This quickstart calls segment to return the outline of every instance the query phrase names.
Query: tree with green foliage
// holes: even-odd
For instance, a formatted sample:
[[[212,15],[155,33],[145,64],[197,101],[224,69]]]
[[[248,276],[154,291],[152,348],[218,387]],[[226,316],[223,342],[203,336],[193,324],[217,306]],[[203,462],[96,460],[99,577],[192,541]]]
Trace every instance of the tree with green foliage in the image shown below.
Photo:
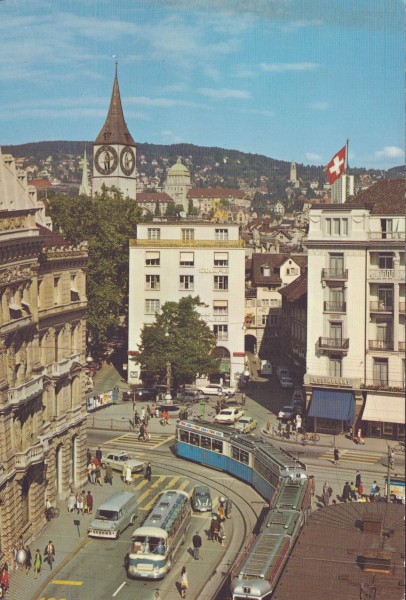
[[[172,380],[176,389],[180,385],[193,382],[197,376],[218,371],[217,361],[212,357],[212,352],[216,345],[215,336],[198,312],[197,308],[203,305],[198,297],[187,296],[176,302],[167,302],[162,306],[161,313],[157,314],[155,322],[144,326],[141,333],[140,355],[133,359],[140,363],[142,373],[150,380],[161,381],[166,381],[166,368],[168,361],[171,365]]]
[[[88,303],[87,326],[92,342],[92,352],[96,358],[103,353],[109,329],[117,326],[119,316],[127,318],[128,304],[129,239],[136,237],[136,225],[141,219],[141,211],[134,201],[128,198],[124,199],[121,193],[113,188],[108,191],[104,188],[101,193],[92,198],[86,196],[71,197],[60,194],[50,200],[49,209],[55,231],[59,231],[64,238],[74,245],[86,240],[88,244],[87,293]]]

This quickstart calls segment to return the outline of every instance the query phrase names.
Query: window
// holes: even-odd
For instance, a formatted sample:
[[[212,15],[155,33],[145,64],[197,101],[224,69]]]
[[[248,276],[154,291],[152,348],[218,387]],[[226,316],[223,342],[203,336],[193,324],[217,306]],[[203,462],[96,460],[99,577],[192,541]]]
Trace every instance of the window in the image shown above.
[[[380,254],[378,260],[378,264],[380,269],[393,269],[393,254]]]
[[[392,330],[391,323],[382,321],[383,322],[377,322],[377,340],[380,342],[388,342],[392,341]]]
[[[388,385],[388,359],[374,359],[373,364],[373,373],[374,385]]]
[[[160,228],[148,228],[147,235],[148,233],[148,239],[153,240],[159,240],[161,237],[160,233]]]
[[[330,359],[329,364],[329,375],[332,377],[341,377],[342,375],[342,362],[341,357],[336,357],[332,356]]]
[[[146,299],[145,302],[145,314],[154,314],[160,310],[160,301],[157,299]]]
[[[79,291],[77,288],[76,281],[76,276],[75,274],[71,274],[71,281],[70,285],[71,285],[70,291],[70,295],[71,299],[72,302],[80,300]]]
[[[216,227],[215,232],[215,240],[218,241],[223,241],[228,240],[228,229],[217,229]]]
[[[158,252],[148,252],[147,250],[145,258],[145,265],[148,266],[159,266],[160,264],[160,253]]]
[[[55,276],[54,279],[54,304],[56,305],[60,303],[60,293],[61,281],[60,277]]]
[[[342,323],[340,322],[331,322],[330,325],[330,334],[331,342],[334,346],[341,347],[342,339]]]
[[[393,223],[392,219],[381,219],[381,223],[382,239],[392,239],[393,227]]]
[[[330,254],[329,259],[329,267],[331,275],[340,276],[344,275],[344,256],[341,254]]]
[[[216,336],[217,340],[225,341],[228,340],[228,325],[220,324],[218,325],[214,325],[213,328],[214,335]]]
[[[262,326],[266,326],[268,322],[268,315],[264,314],[262,315],[261,316],[261,324]]]
[[[194,288],[194,276],[192,275],[180,275],[180,289],[183,290],[193,290]]]
[[[218,275],[214,276],[214,289],[217,290],[228,290],[228,276],[216,276]]]
[[[228,253],[224,253],[216,252],[214,254],[214,266],[217,267],[224,267],[228,266]]]
[[[390,286],[382,286],[378,288],[378,298],[379,308],[382,309],[391,310],[393,307],[393,288]]]
[[[336,218],[334,218],[333,221],[333,235],[340,235],[340,219]]]
[[[326,218],[325,222],[326,224],[326,235],[340,236],[340,235],[344,236],[348,236],[348,218]]]
[[[348,218],[347,220],[346,218],[341,220],[342,227],[342,231],[341,232],[343,236],[348,236]]]
[[[326,218],[326,234],[330,236],[331,236],[332,232],[332,219],[330,218]]]
[[[228,301],[226,300],[214,300],[213,303],[213,314],[216,315],[227,315],[228,313]]]
[[[192,252],[181,252],[180,255],[180,263],[179,261],[180,266],[194,266],[194,253]]]
[[[186,229],[183,229],[181,230],[182,240],[194,240],[194,236],[195,230],[190,228]]]
[[[149,290],[159,290],[160,288],[160,276],[158,275],[146,275],[146,289]]]

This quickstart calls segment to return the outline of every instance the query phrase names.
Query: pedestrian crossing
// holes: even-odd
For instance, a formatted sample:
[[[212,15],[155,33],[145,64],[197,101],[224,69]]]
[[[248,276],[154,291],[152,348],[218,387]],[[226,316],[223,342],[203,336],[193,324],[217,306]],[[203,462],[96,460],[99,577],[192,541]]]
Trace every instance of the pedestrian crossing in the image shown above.
[[[340,450],[340,454],[339,463],[344,462],[348,462],[370,464],[375,464],[381,460],[382,456],[376,453],[368,453],[368,451],[364,449],[360,450]],[[334,449],[329,449],[319,457],[328,460],[334,463]]]
[[[110,440],[104,444],[105,448],[111,451],[115,449],[131,452],[138,451],[147,451],[158,448],[170,440],[174,439],[174,435],[162,432],[163,433],[151,433],[149,441],[144,441],[138,438],[138,432],[129,432]]]

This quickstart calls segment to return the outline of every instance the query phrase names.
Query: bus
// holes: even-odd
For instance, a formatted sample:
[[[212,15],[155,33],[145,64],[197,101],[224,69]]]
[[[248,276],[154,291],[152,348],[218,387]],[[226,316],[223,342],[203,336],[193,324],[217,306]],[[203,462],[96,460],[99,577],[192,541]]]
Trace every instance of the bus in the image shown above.
[[[171,490],[166,490],[159,498],[155,505],[142,524],[132,533],[131,546],[126,561],[127,573],[130,578],[154,579],[162,579],[170,570],[176,553],[180,546],[185,541],[185,537],[191,521],[191,509],[189,496],[185,491]]]

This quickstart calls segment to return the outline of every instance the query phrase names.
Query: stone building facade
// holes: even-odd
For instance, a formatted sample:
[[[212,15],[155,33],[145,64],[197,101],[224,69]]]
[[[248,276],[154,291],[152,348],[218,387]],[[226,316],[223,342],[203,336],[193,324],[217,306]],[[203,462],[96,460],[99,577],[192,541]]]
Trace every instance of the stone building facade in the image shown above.
[[[37,201],[35,188],[27,185],[25,174],[17,170],[13,156],[0,154],[0,464],[0,556],[10,562],[13,546],[20,537],[27,542],[44,527],[46,499],[55,504],[58,498],[66,497],[71,488],[83,485],[86,459],[86,410],[82,391],[84,378],[86,323],[86,276],[87,246],[74,247],[46,227],[43,206]]]

